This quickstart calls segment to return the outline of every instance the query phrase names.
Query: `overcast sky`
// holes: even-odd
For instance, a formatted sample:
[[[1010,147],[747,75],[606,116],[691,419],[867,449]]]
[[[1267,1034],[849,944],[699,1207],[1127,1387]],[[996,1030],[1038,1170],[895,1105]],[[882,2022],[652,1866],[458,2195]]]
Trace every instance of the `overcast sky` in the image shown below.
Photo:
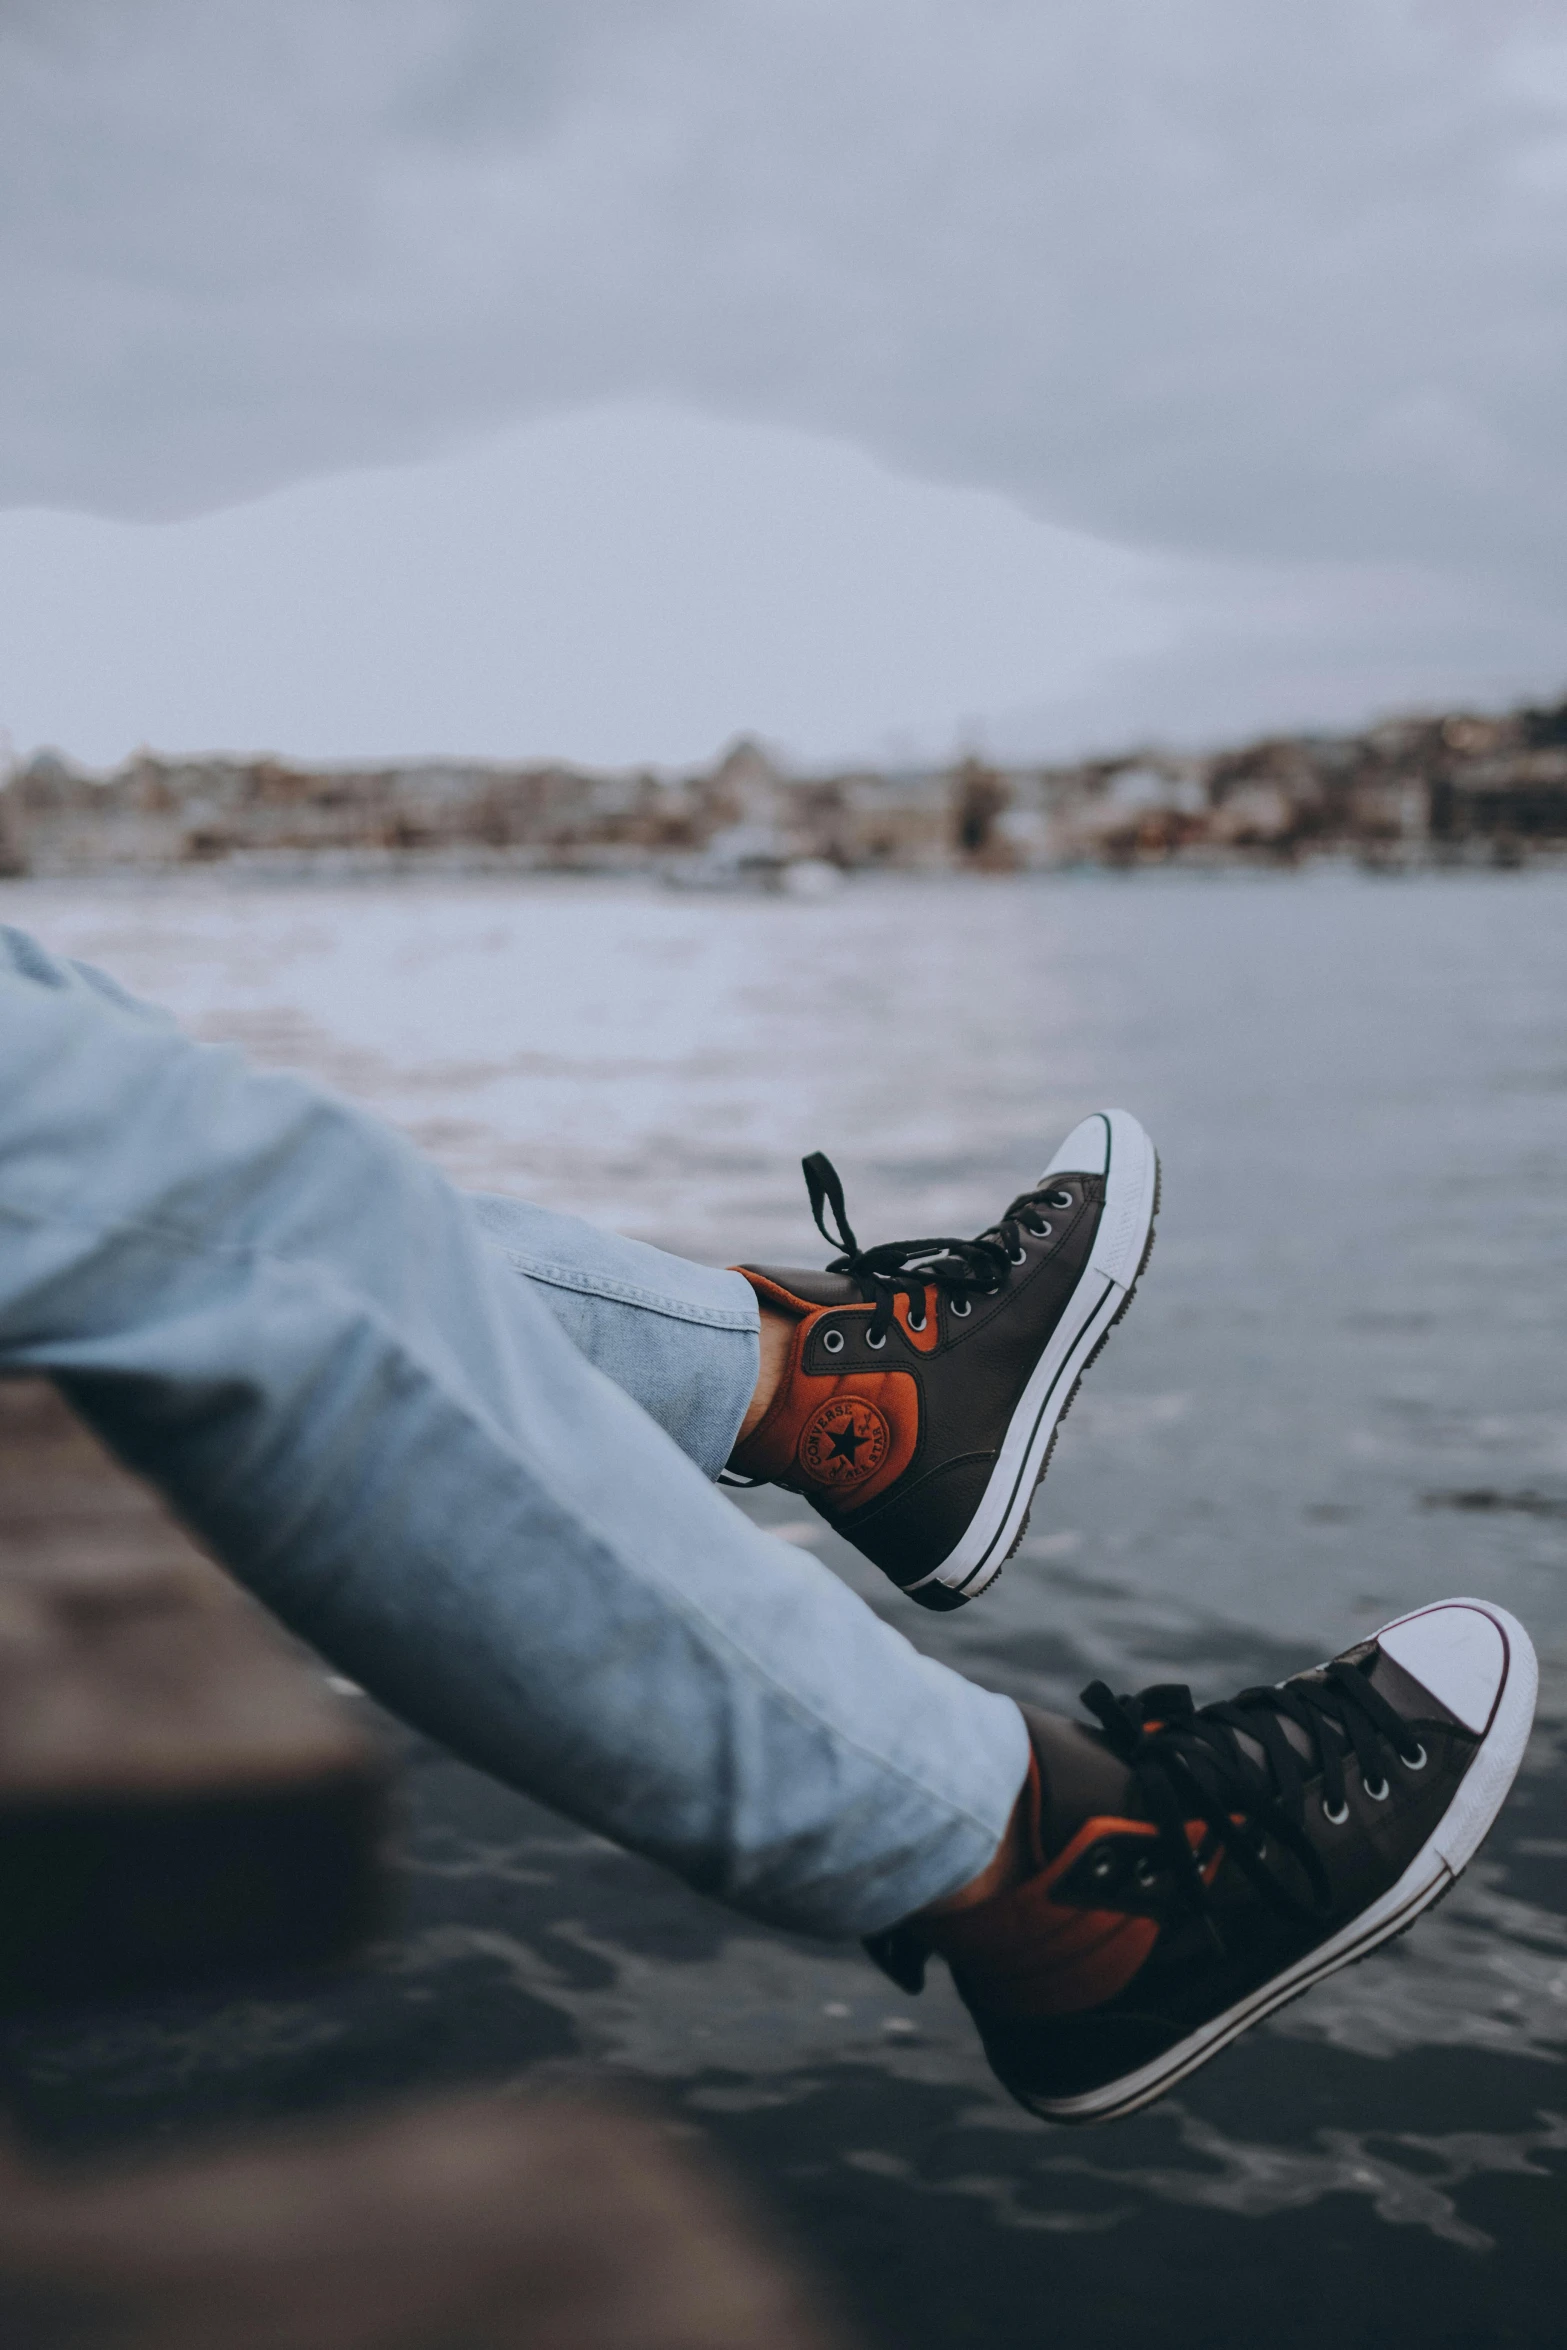
[[[0,8],[0,506],[0,727],[105,761],[141,739],[342,754],[442,748],[681,760],[750,725],[808,757],[917,754],[971,738],[1011,751],[1351,718],[1400,703],[1567,689],[1567,20],[1550,0],[432,0],[4,0]]]

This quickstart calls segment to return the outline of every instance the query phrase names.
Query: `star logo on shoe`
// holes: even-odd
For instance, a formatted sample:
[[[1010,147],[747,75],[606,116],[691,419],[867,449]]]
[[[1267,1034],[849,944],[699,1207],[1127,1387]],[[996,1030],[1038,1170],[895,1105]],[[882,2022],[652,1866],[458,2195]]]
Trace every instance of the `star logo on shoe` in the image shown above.
[[[886,1458],[892,1441],[888,1422],[877,1407],[859,1396],[841,1395],[823,1403],[807,1422],[800,1437],[798,1456],[802,1472],[814,1482],[837,1491],[859,1485],[875,1474]]]

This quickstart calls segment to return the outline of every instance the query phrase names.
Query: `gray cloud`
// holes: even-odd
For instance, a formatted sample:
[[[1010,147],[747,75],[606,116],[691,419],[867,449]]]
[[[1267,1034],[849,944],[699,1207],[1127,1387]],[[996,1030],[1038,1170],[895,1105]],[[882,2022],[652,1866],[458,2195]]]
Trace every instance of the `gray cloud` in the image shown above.
[[[1517,0],[1187,0],[1175,7],[1088,0],[243,0],[15,0],[0,24],[0,498],[143,516],[188,512],[316,473],[425,455],[503,423],[602,398],[659,398],[842,436],[929,477],[1002,489],[1051,519],[1142,544],[1248,558],[1479,567],[1554,602],[1567,509],[1567,36],[1558,10]]]

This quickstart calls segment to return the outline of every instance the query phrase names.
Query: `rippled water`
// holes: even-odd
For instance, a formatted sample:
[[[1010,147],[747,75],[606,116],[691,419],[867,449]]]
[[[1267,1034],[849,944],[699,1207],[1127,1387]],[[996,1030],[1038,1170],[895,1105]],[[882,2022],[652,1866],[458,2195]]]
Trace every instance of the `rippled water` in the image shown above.
[[[808,904],[573,883],[267,889],[224,886],[0,887],[0,911],[268,1061],[311,1068],[406,1127],[463,1182],[530,1193],[696,1255],[819,1258],[797,1171],[803,1150],[833,1153],[861,1235],[979,1228],[1085,1108],[1123,1100],[1156,1134],[1167,1176],[1159,1240],[1139,1301],[1071,1414],[1023,1550],[992,1595],[954,1618],[898,1617],[919,1642],[997,1685],[1063,1705],[1086,1680],[1190,1679],[1204,1697],[1324,1654],[1403,1607],[1454,1590],[1497,1596],[1532,1628],[1544,1665],[1540,1727],[1519,1792],[1464,1887],[1410,1938],[1287,2009],[1154,2113],[1086,2134],[1043,2129],[999,2096],[950,1994],[906,2004],[860,1961],[748,1928],[425,1748],[410,1747],[412,1888],[405,1930],[364,1977],[327,1997],[177,2009],[130,2026],[30,2032],[11,2051],[36,2128],[65,2142],[91,2128],[137,2133],[455,2078],[604,2074],[640,2081],[749,2168],[879,2339],[898,2344],[1204,2343],[1540,2345],[1559,2339],[1567,2274],[1567,1766],[1567,877],[1530,875],[1379,880],[1318,875],[865,884]],[[877,1606],[900,1603],[795,1501],[766,1494],[754,1514],[818,1548]]]

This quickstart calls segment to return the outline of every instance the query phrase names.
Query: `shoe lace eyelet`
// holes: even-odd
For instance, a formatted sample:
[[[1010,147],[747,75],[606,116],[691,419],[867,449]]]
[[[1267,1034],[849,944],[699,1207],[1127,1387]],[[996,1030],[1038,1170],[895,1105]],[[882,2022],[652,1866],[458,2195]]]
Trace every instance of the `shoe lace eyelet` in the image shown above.
[[[1058,1211],[1067,1209],[1074,1205],[1074,1194],[1062,1186],[1047,1194],[1045,1204]]]
[[[1007,1251],[1009,1262],[1014,1265],[1022,1265],[1026,1260],[1027,1249],[1020,1247],[1015,1251]]]
[[[1149,1891],[1157,1881],[1158,1872],[1156,1866],[1147,1859],[1142,1859],[1137,1862],[1134,1872],[1135,1882],[1139,1889]]]
[[[1342,1825],[1349,1818],[1349,1807],[1347,1801],[1341,1801],[1337,1808],[1330,1807],[1324,1798],[1321,1805],[1323,1816],[1329,1823],[1335,1826]]]
[[[1422,1743],[1417,1742],[1412,1753],[1400,1753],[1400,1760],[1407,1770],[1416,1771],[1425,1769],[1428,1759],[1427,1751]]]
[[[1385,1776],[1373,1781],[1368,1781],[1362,1778],[1362,1785],[1367,1796],[1371,1801],[1380,1803],[1388,1799],[1390,1791],[1389,1783]]]
[[[965,1298],[954,1298],[951,1304],[950,1311],[955,1318],[966,1318],[972,1312],[972,1301]]]
[[[1053,1232],[1053,1225],[1047,1220],[1040,1220],[1031,1224],[1029,1228],[1036,1238],[1043,1240],[1049,1238]]]
[[[845,1343],[844,1332],[835,1326],[827,1329],[823,1334],[822,1343],[824,1350],[832,1354],[837,1354],[843,1351]]]
[[[923,1313],[916,1319],[911,1313],[907,1318],[907,1327],[911,1332],[921,1333],[927,1328],[927,1316]]]
[[[1094,1858],[1090,1866],[1090,1875],[1095,1881],[1104,1882],[1116,1873],[1117,1862],[1113,1852],[1101,1851]]]
[[[867,1331],[866,1336],[866,1344],[870,1349],[878,1351],[885,1347],[887,1342],[885,1334],[878,1335]]]

